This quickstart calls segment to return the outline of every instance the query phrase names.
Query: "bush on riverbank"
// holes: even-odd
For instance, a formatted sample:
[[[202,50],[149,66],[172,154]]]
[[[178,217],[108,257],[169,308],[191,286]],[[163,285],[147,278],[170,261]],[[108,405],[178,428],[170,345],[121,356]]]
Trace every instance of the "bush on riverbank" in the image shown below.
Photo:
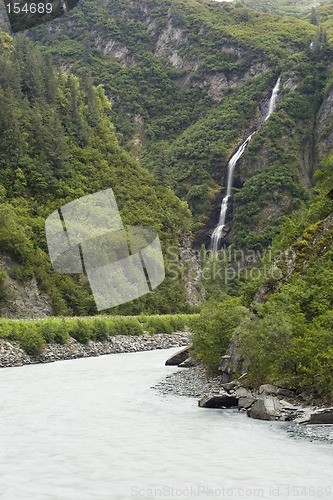
[[[196,359],[204,364],[208,372],[216,372],[222,355],[225,353],[235,330],[249,314],[248,309],[242,306],[239,298],[232,298],[230,297],[222,302],[215,301],[207,302],[202,308],[200,316],[193,320],[192,330],[193,332],[193,352]]]
[[[65,344],[72,338],[83,344],[88,344],[89,341],[105,341],[110,337],[119,335],[134,336],[142,335],[146,332],[153,334],[163,333],[170,334],[176,331],[183,331],[187,329],[191,329],[194,319],[198,315],[184,315],[146,316],[142,315],[137,317],[104,317],[82,318],[78,319],[72,318],[49,318],[42,320],[18,320],[0,319],[0,338],[19,342],[24,350],[29,354],[34,355],[38,355],[42,352],[46,345],[50,343]]]

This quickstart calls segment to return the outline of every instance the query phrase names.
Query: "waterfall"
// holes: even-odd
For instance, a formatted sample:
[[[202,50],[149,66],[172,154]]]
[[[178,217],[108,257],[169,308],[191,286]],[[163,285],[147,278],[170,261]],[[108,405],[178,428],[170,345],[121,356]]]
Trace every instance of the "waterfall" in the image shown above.
[[[279,77],[275,86],[272,93],[269,104],[269,110],[267,115],[265,119],[265,122],[269,119],[273,112],[275,108],[278,96],[278,94],[280,86],[281,78]]]
[[[223,230],[225,226],[226,219],[229,202],[231,196],[233,181],[234,170],[238,161],[242,156],[246,149],[248,144],[257,131],[256,130],[249,135],[229,161],[228,168],[227,191],[222,201],[219,220],[218,224],[211,236],[211,247],[213,251],[217,252],[219,243],[222,237]],[[281,78],[279,78],[273,90],[269,103],[269,109],[264,121],[265,123],[270,118],[275,108],[279,90]]]

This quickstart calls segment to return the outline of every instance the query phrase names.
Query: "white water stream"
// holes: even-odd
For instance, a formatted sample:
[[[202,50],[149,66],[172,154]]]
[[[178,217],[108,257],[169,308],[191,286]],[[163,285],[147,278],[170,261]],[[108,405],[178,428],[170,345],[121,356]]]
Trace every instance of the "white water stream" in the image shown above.
[[[234,410],[211,410],[198,408],[197,400],[169,395],[165,396],[149,388],[178,368],[164,366],[164,361],[176,350],[113,355],[0,370],[1,405],[0,410],[0,500],[114,500],[149,499],[164,500],[250,498],[289,500],[329,500],[333,498],[333,445],[296,440],[288,436],[284,423],[259,421],[248,418]]]
[[[219,220],[218,224],[212,234],[211,239],[211,249],[216,252],[218,251],[220,241],[223,235],[223,231],[226,225],[226,218],[233,184],[234,171],[238,161],[243,156],[248,144],[257,131],[253,131],[247,138],[231,158],[228,164],[227,171],[227,191],[222,201]],[[268,120],[274,111],[277,101],[281,78],[279,78],[273,90],[269,103],[269,109],[264,121],[265,122]]]

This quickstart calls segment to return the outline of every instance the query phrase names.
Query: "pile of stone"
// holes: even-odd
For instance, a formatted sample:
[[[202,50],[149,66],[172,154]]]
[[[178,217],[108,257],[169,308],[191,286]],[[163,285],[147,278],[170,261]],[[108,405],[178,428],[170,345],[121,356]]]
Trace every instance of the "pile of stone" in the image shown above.
[[[178,332],[171,334],[146,334],[135,336],[126,336],[122,335],[111,337],[107,340],[102,342],[91,341],[87,344],[82,344],[71,338],[69,342],[65,345],[55,344],[48,344],[40,356],[30,356],[21,348],[19,343],[5,340],[0,340],[0,367],[7,367],[20,366],[30,364],[42,363],[86,357],[96,356],[117,353],[124,353],[173,348],[188,345],[189,341],[189,334],[186,332]]]
[[[333,424],[333,407],[304,407],[299,403],[289,402],[295,400],[295,394],[290,390],[267,384],[260,386],[259,391],[252,391],[240,385],[238,380],[233,383],[222,384],[219,394],[212,395],[201,398],[198,403],[200,407],[211,408],[236,408],[240,411],[246,412],[248,417],[261,420],[272,421],[294,421],[300,424]]]
[[[290,403],[282,398],[289,393],[289,397],[294,395],[285,389],[280,388],[267,384],[260,387],[258,392],[242,386],[241,382],[246,379],[243,375],[241,379],[221,385],[220,393],[212,396],[202,398],[199,402],[200,407],[230,408],[233,407],[247,414],[251,418],[263,420],[273,420],[288,421],[293,420],[300,416],[302,412],[301,406]],[[221,405],[217,404],[221,400]]]
[[[258,391],[252,389],[247,382],[246,372],[242,374],[238,379],[226,382],[230,375],[225,369],[221,375],[209,380],[206,376],[204,369],[191,358],[191,345],[175,354],[164,363],[169,366],[189,367],[189,369],[173,373],[154,388],[165,394],[174,394],[183,396],[200,398],[198,402],[199,407],[220,409],[233,408],[245,413],[251,418],[269,421],[291,421],[301,424],[333,424],[333,407],[304,407],[299,401],[295,392],[288,389],[274,386],[270,384],[261,385]],[[229,364],[230,355],[228,355],[226,360]]]

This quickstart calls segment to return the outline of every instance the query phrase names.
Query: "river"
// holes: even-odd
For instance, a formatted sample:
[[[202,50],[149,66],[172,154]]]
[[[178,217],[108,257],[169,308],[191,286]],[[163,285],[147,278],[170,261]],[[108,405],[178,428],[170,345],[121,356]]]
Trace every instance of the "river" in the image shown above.
[[[175,368],[164,366],[164,362],[174,350],[112,355],[0,370],[1,405],[0,432],[0,500],[102,500],[212,498],[248,498],[313,499],[333,497],[333,448],[327,444],[309,442],[290,438],[283,428],[283,424],[255,421],[233,411],[198,409],[196,400],[172,396],[163,396],[150,388]]]

